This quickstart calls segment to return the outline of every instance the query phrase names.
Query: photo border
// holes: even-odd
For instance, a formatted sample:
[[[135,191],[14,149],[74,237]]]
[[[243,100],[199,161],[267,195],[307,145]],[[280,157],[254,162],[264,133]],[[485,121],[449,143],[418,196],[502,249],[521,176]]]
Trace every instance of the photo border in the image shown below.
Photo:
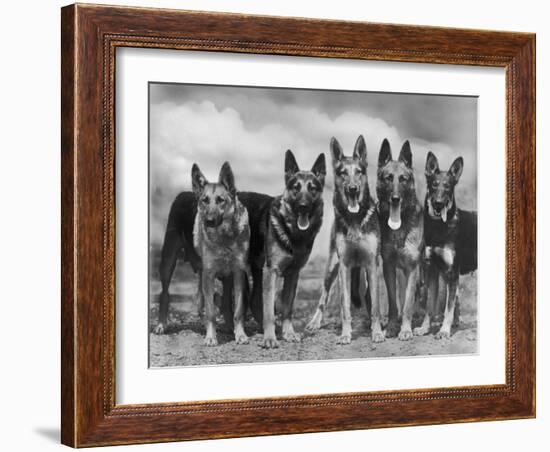
[[[370,428],[535,417],[535,34],[227,14],[77,4],[62,8],[61,36],[62,110],[61,158],[62,162],[62,365],[62,443],[75,447]],[[117,47],[139,47],[338,58],[505,67],[506,79],[506,384],[498,385],[235,400],[209,402],[115,405],[115,105],[115,51]]]

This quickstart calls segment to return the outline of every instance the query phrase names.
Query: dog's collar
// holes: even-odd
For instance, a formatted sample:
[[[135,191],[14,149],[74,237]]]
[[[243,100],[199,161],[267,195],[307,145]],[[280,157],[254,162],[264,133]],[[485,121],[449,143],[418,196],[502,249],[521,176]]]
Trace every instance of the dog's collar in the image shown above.
[[[371,205],[361,223],[361,228],[365,227],[368,223],[374,212],[377,211],[378,213],[378,202],[377,204],[371,203]]]

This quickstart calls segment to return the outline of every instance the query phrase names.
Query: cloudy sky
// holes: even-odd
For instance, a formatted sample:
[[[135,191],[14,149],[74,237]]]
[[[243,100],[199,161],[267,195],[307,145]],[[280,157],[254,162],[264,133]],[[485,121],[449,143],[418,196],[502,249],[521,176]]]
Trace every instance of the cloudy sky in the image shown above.
[[[293,151],[301,168],[310,169],[318,153],[325,152],[328,165],[325,192],[325,221],[312,254],[326,254],[330,225],[333,218],[331,197],[333,182],[329,148],[330,137],[335,136],[349,156],[359,133],[366,138],[371,193],[375,196],[376,168],[379,149],[383,139],[388,138],[396,159],[403,142],[408,139],[411,143],[418,196],[423,203],[425,191],[424,165],[427,152],[431,150],[438,158],[442,169],[447,169],[455,157],[462,156],[466,159],[463,175],[457,187],[457,200],[460,206],[469,209],[477,209],[477,98],[433,95],[338,91],[150,83],[150,143],[151,241],[157,245],[162,241],[170,204],[180,191],[191,189],[191,165],[196,162],[208,179],[216,180],[223,161],[229,161],[234,171],[238,190],[254,191],[277,195],[282,193],[284,186],[284,153],[288,148]]]

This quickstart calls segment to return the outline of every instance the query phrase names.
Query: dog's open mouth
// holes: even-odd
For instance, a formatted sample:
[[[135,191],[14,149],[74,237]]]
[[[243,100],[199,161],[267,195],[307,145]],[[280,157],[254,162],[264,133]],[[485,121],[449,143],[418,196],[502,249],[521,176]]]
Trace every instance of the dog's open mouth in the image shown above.
[[[401,226],[401,199],[397,202],[390,202],[390,213],[388,219],[388,226],[393,230],[398,230]]]
[[[298,216],[297,224],[299,229],[303,231],[304,231],[308,229],[310,225],[309,214],[307,213],[299,213]]]
[[[360,209],[359,202],[357,196],[353,196],[351,195],[349,196],[348,197],[348,211],[352,213],[358,213]]]
[[[449,208],[449,205],[447,204],[442,207],[438,209],[434,207],[432,202],[429,202],[429,213],[432,218],[437,219],[441,219],[445,224],[447,221],[448,212]]]

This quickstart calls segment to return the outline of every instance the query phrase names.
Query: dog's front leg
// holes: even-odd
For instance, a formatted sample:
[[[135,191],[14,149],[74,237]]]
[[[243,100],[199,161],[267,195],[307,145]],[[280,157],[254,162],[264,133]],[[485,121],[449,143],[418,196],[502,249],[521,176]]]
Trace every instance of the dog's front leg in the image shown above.
[[[398,338],[403,341],[411,340],[413,336],[411,325],[414,305],[417,281],[418,281],[419,268],[417,264],[414,268],[405,270],[406,281],[405,298],[403,308],[401,329]]]
[[[380,301],[378,291],[379,287],[378,286],[377,256],[373,256],[368,265],[367,271],[368,289],[370,293],[371,305],[371,338],[374,343],[379,343],[385,341],[385,333],[382,328],[381,324]]]
[[[313,332],[320,329],[324,311],[329,300],[329,295],[334,282],[338,274],[338,258],[336,252],[331,252],[325,273],[324,282],[321,295],[315,313],[306,327],[306,331]]]
[[[283,279],[281,274],[274,268],[268,268],[269,276],[269,285],[267,297],[263,305],[263,323],[264,337],[262,347],[267,348],[276,348],[279,346],[275,332],[275,301],[280,298]]]
[[[431,322],[431,318],[434,314],[439,290],[439,271],[436,265],[428,262],[426,272],[427,286],[427,299],[424,318],[421,326],[414,329],[413,331],[414,335],[426,335],[430,332]]]
[[[388,315],[389,319],[386,331],[386,337],[393,337],[397,335],[397,331],[399,327],[398,320],[397,296],[396,268],[394,263],[390,262],[390,258],[383,259],[383,270],[384,278],[387,290],[388,304]]]
[[[209,346],[213,346],[217,345],[216,326],[215,324],[216,320],[216,309],[214,301],[214,289],[215,279],[213,274],[207,271],[203,271],[201,279],[202,287],[202,293],[204,298],[205,308],[205,318],[206,330],[205,345]]]
[[[292,319],[293,305],[296,293],[297,285],[299,277],[299,271],[290,271],[285,275],[282,296],[282,320],[283,318],[282,331],[284,340],[288,342],[300,342],[301,338],[293,329]]]
[[[337,343],[342,344],[350,344],[352,335],[351,314],[350,304],[351,300],[351,268],[340,262],[339,269],[339,277],[340,287],[342,291],[341,302],[341,313],[342,331]]]
[[[248,337],[245,332],[243,320],[244,314],[244,309],[243,296],[245,272],[238,269],[233,273],[234,313],[234,319],[233,317],[235,339],[237,344],[248,344]]]
[[[450,338],[451,334],[451,329],[454,318],[454,314],[457,295],[458,283],[459,276],[457,271],[454,269],[444,273],[444,277],[447,287],[447,293],[445,310],[444,319],[440,329],[435,336],[436,339]]]

